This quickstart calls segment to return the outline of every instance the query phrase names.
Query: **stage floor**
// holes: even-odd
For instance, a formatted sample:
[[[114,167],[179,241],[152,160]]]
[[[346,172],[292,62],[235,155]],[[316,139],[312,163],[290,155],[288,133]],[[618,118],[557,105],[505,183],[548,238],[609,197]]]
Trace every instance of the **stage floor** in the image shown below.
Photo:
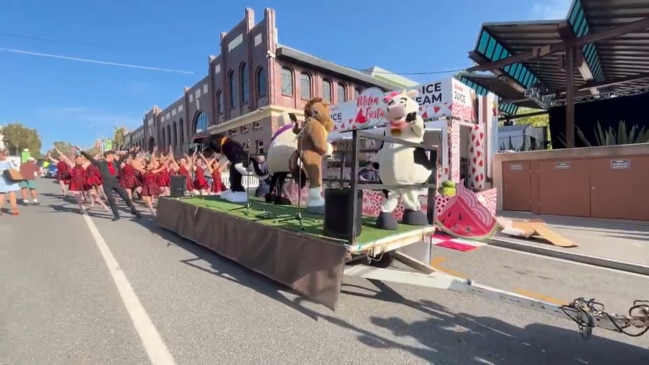
[[[303,206],[300,211],[303,218],[303,230],[301,230],[297,219],[291,219],[297,215],[297,207],[293,205],[276,205],[257,198],[250,198],[250,207],[247,211],[244,204],[231,203],[213,196],[182,199],[188,204],[216,211],[275,228],[284,229],[298,233],[306,233],[315,237],[341,243],[347,243],[347,241],[329,237],[323,235],[323,215],[308,214]],[[363,217],[362,232],[353,244],[364,246],[371,243],[379,242],[387,237],[400,236],[405,234],[418,232],[427,227],[404,225],[400,224],[398,230],[389,231],[377,228],[375,224],[376,217]],[[264,214],[269,214],[265,218]]]

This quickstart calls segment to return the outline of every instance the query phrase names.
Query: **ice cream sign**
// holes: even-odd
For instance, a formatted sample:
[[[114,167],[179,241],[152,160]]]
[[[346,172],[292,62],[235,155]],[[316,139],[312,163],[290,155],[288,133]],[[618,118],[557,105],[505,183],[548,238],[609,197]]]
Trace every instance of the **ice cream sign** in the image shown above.
[[[383,104],[382,100],[385,93],[377,88],[368,88],[355,100],[331,106],[331,117],[335,123],[335,130],[345,130],[371,128],[383,124]],[[440,81],[423,84],[414,87],[418,92],[417,100],[421,107],[420,111],[424,119],[439,117],[450,115],[454,103],[471,105],[470,88],[455,79],[450,78]]]

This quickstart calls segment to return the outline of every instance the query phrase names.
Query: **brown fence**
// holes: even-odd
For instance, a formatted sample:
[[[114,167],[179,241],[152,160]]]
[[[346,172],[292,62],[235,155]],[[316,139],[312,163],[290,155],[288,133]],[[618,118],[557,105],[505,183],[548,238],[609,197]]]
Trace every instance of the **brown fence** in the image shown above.
[[[616,146],[497,154],[494,158],[494,186],[499,188],[498,208],[502,210],[525,211],[542,214],[649,221],[649,144]]]

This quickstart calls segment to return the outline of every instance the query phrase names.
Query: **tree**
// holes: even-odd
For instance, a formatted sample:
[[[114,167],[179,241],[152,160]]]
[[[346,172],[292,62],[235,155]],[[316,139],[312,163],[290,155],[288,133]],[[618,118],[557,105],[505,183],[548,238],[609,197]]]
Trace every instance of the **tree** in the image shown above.
[[[26,127],[21,122],[16,122],[4,126],[2,129],[2,133],[4,136],[4,141],[10,155],[17,155],[26,148],[30,151],[32,157],[38,158],[41,156],[40,152],[42,145],[40,137],[36,129]]]
[[[520,118],[515,120],[516,124],[522,125],[523,124],[528,124],[534,127],[549,127],[549,116],[547,113],[539,115]],[[542,110],[538,110],[529,108],[524,108],[522,107],[518,109],[517,115],[521,115],[539,112]]]
[[[66,156],[68,157],[72,155],[73,151],[73,146],[71,143],[62,141],[57,141],[53,143],[53,145]]]
[[[118,147],[124,146],[126,145],[125,136],[127,132],[126,128],[122,126],[122,127],[115,128],[114,132],[113,141],[113,148]]]

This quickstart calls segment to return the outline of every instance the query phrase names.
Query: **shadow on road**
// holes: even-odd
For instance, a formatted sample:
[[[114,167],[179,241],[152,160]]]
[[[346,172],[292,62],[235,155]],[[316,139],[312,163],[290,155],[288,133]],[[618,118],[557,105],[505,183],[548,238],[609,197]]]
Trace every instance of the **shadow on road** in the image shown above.
[[[317,310],[305,306],[309,301],[301,296],[285,295],[291,290],[224,258],[220,257],[208,249],[180,237],[159,227],[151,220],[139,220],[141,224],[165,240],[168,246],[175,245],[193,254],[195,258],[180,261],[196,269],[242,285],[255,291],[317,321],[324,321],[356,333],[359,343],[378,349],[395,349],[406,352],[432,363],[439,361],[448,361],[449,357],[455,357],[458,364],[496,364],[500,365],[541,364],[618,364],[622,365],[649,364],[649,350],[600,337],[596,334],[587,341],[581,339],[576,327],[572,330],[541,324],[535,324],[520,328],[492,317],[477,317],[464,313],[459,313],[430,301],[415,301],[405,298],[387,284],[373,280],[364,281],[360,284],[343,283],[343,301],[345,295],[368,299],[367,308],[371,308],[373,300],[399,304],[425,313],[428,319],[409,323],[398,317],[369,317],[373,325],[391,331],[396,338],[408,337],[416,340],[421,346],[408,346],[380,335],[375,329],[362,328],[337,317],[327,309]],[[209,269],[198,265],[199,260],[208,263]]]

